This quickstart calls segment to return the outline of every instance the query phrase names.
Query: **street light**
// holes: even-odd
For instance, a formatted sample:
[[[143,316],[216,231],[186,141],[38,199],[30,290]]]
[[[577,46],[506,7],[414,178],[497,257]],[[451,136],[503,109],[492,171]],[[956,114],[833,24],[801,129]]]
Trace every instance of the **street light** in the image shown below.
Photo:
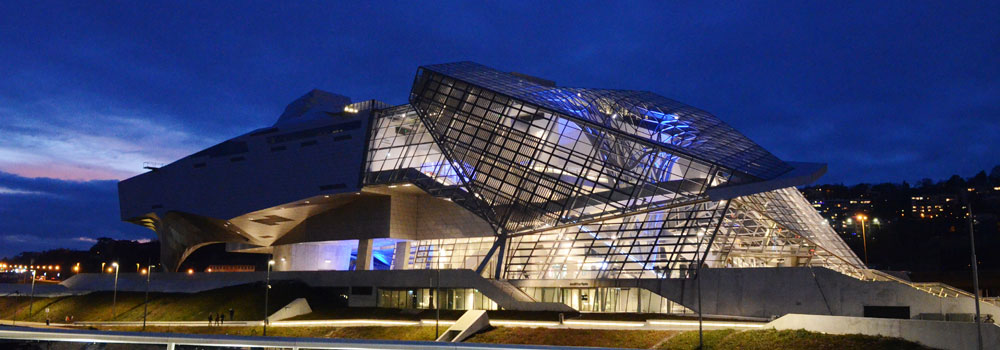
[[[857,220],[861,223],[864,252],[865,260],[866,268],[868,264],[867,242],[866,237],[865,222],[868,218],[865,214],[861,214],[856,215]]]
[[[119,265],[116,261],[111,264],[115,271],[114,287],[113,296],[113,303],[111,312],[112,316],[111,319],[113,320],[115,317],[115,312],[117,292],[117,285],[118,277]]]
[[[975,303],[975,311],[976,313],[974,321],[976,322],[977,330],[977,349],[982,350],[983,348],[982,325],[982,321],[980,311],[980,295],[978,273],[978,261],[976,255],[974,231],[974,218],[972,210],[972,201],[967,197],[965,197],[967,212],[967,220],[969,228],[970,246],[971,249],[970,254],[973,279],[973,291]]]
[[[31,273],[32,284],[31,285],[31,289],[29,301],[29,311],[28,318],[30,318],[32,314],[33,310],[33,296],[34,292],[35,280],[36,270],[32,270]]]
[[[271,269],[275,262],[273,259],[269,259],[267,266],[266,278],[265,291],[265,295],[263,317],[263,336],[266,336],[266,333],[268,321],[268,308],[269,290],[271,287],[269,282]]]
[[[143,324],[143,331],[146,327],[147,316],[148,304],[148,298],[150,286],[150,280],[153,268],[150,264],[144,271],[147,277],[145,295],[144,301]]]

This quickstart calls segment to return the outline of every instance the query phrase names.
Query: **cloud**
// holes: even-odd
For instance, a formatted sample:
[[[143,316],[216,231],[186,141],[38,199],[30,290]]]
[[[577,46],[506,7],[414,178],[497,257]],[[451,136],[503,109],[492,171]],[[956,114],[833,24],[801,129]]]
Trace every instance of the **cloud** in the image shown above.
[[[117,239],[149,239],[153,237],[153,231],[120,220],[116,181],[75,181],[47,178],[30,178],[0,171],[0,189],[11,189],[32,194],[0,195],[0,257],[15,255],[23,251],[36,251],[60,248],[87,249],[94,244],[94,237],[109,237]]]
[[[0,195],[51,195],[45,192],[25,190],[0,186]]]
[[[23,243],[28,242],[35,238],[35,237],[27,235],[4,235],[0,237],[4,242],[11,243]]]
[[[4,105],[11,106],[0,110],[5,122],[0,128],[5,137],[0,138],[0,170],[27,177],[46,177],[72,180],[123,179],[142,172],[142,163],[148,161],[164,163],[172,161],[201,146],[192,135],[182,127],[163,122],[172,118],[135,111],[102,112],[90,104],[52,99],[18,105],[12,101],[0,100]]]

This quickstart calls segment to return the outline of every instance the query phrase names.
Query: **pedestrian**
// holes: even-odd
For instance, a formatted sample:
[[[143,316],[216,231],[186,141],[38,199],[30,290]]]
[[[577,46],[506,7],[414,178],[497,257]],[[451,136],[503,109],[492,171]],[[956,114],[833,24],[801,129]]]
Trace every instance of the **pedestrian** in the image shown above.
[[[227,311],[229,311],[229,319],[232,320],[230,321],[235,320],[234,315],[234,310],[235,309],[231,308]]]
[[[209,326],[213,326],[214,324],[214,314],[212,313],[210,313],[208,317]]]
[[[219,315],[219,322],[220,326],[223,325],[225,318],[225,314],[221,313]]]

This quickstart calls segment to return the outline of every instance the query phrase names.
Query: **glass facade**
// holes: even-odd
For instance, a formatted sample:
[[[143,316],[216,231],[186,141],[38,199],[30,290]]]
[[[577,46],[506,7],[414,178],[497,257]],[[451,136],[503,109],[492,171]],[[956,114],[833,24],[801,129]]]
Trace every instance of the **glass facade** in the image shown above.
[[[452,268],[475,269],[486,259],[484,274],[491,276],[498,262],[502,262],[499,277],[507,279],[592,279],[687,278],[700,264],[716,267],[823,266],[852,274],[863,265],[795,188],[787,188],[726,200],[710,201],[705,194],[706,188],[773,179],[792,168],[707,112],[648,92],[555,87],[536,80],[498,71],[466,62],[422,67],[415,78],[409,104],[377,111],[372,118],[365,186],[408,182],[435,196],[452,201],[475,213],[495,228],[496,237],[413,240],[406,269]],[[502,239],[504,248],[491,255],[497,239]],[[595,291],[603,300],[618,292]]]
[[[378,291],[376,305],[382,308],[407,309],[435,309],[435,299],[442,310],[497,310],[497,304],[476,290],[468,288],[443,288],[439,290],[438,298],[434,297],[435,289],[428,288],[408,289],[386,289],[380,288]]]
[[[476,269],[480,263],[484,259],[496,239],[495,237],[475,237],[473,238],[447,239],[438,239],[414,241],[411,247],[408,269]]]
[[[537,301],[544,302],[554,302],[563,303],[581,312],[612,312],[691,314],[695,312],[645,289],[641,288],[622,288],[612,287],[590,288],[529,287],[528,287],[523,289],[527,294]]]
[[[731,171],[616,130],[577,119],[424,69],[418,76],[410,102],[442,152],[453,164],[459,178],[485,207],[485,219],[506,233],[516,233],[595,220],[647,209],[692,202],[701,198],[706,188],[724,183],[730,179]]]

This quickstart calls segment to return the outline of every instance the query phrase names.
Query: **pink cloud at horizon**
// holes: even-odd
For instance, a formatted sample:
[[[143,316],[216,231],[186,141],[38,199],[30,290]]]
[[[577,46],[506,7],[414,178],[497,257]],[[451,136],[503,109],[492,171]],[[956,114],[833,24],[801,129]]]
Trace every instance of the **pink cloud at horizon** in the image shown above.
[[[73,181],[112,180],[122,180],[139,174],[142,171],[129,172],[108,168],[97,168],[82,164],[48,162],[39,164],[0,164],[0,171],[9,173],[28,178],[49,178]]]

